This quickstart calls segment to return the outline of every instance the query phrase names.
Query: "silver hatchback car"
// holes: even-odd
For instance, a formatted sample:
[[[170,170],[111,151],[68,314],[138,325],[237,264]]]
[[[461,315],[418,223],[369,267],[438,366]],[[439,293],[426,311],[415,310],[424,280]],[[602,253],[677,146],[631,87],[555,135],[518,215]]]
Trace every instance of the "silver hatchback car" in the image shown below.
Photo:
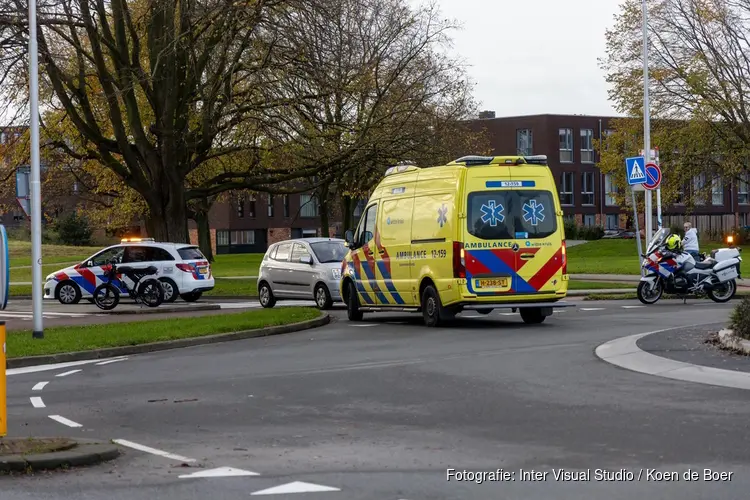
[[[287,299],[306,300],[313,299],[320,309],[329,309],[334,302],[341,302],[339,287],[341,275],[341,264],[348,250],[345,240],[333,238],[303,238],[274,243],[268,249],[261,263],[257,283],[260,304],[266,308],[274,307],[277,301]]]

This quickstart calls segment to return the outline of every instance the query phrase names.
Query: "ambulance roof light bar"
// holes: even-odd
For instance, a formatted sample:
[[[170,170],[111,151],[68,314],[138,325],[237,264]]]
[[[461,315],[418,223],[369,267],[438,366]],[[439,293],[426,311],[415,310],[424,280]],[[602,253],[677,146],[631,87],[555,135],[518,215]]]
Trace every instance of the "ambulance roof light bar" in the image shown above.
[[[390,167],[385,171],[385,176],[389,176],[394,174],[412,171],[421,169],[413,163],[409,162],[403,162],[403,163]]]
[[[457,159],[450,163],[451,165],[460,164],[465,164],[465,166],[494,165],[514,165],[514,166],[526,164],[547,165],[547,155],[521,156],[491,156],[469,155]]]

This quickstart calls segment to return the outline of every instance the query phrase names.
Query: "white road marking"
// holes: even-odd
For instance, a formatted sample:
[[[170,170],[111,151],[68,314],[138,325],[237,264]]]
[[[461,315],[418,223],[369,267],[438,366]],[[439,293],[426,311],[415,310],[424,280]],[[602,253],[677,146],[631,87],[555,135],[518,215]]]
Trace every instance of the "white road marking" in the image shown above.
[[[368,324],[353,324],[349,326],[362,327],[370,327],[377,326],[377,324],[373,324],[372,323]]]
[[[58,370],[58,369],[91,364],[101,361],[102,360],[85,360],[81,361],[77,361],[33,366],[20,368],[10,369],[6,371],[6,375],[19,375],[38,372]]]
[[[40,382],[33,386],[32,391],[41,391],[49,382],[47,381],[43,381],[45,382]]]
[[[57,415],[50,415],[49,418],[60,423],[69,427],[75,428],[82,427],[82,425],[75,422],[64,417]]]
[[[191,458],[178,455],[166,452],[167,451],[160,450],[122,439],[115,439],[113,442],[139,451],[183,462],[195,462],[196,460]]]
[[[30,399],[31,403],[34,407],[35,408],[45,408],[46,406],[43,401],[41,397],[31,397]]]
[[[63,377],[71,375],[83,371],[80,369],[75,369],[77,370],[73,370],[61,373],[56,375],[56,377]]]
[[[340,489],[316,484],[297,481],[285,484],[251,493],[251,496],[260,495],[270,495],[296,493],[317,492],[340,491]]]
[[[97,366],[105,365],[118,362],[127,360],[128,359],[127,357],[125,358],[115,359],[102,362],[96,363]]]
[[[606,308],[580,308],[581,311],[596,311],[603,310]]]
[[[43,312],[43,317],[50,319],[55,319],[59,317],[84,317],[91,316],[91,314],[85,313],[74,313],[52,312]],[[11,319],[22,319],[33,318],[33,312],[9,311],[4,311],[0,317],[7,317]]]
[[[646,306],[638,305],[626,305],[624,306],[621,307],[627,309],[642,308]]]
[[[259,476],[260,474],[254,472],[228,467],[221,467],[218,468],[200,471],[194,473],[181,475],[177,478],[193,478],[216,477],[226,477],[249,476]]]

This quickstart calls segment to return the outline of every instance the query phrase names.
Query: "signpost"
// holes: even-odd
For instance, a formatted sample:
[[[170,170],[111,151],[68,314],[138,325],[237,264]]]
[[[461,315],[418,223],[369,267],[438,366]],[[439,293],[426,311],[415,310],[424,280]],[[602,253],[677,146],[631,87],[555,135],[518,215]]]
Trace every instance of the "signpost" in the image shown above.
[[[634,220],[636,232],[636,236],[638,256],[638,264],[641,275],[643,275],[643,270],[641,265],[643,253],[641,243],[637,209],[637,203],[635,193],[637,185],[644,190],[644,185],[647,181],[646,166],[645,158],[643,156],[626,158],[626,177],[631,190],[631,197],[633,206]],[[650,241],[647,236],[646,241]]]

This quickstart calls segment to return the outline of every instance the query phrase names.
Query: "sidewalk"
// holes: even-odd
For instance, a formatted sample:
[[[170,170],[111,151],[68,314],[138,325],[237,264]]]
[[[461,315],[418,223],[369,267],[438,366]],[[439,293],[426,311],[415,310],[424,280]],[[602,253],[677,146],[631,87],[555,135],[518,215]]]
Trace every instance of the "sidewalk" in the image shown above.
[[[602,282],[617,283],[637,283],[640,279],[640,275],[602,274],[571,274],[570,279],[578,281]],[[741,279],[737,281],[738,288],[750,288],[750,279]]]

